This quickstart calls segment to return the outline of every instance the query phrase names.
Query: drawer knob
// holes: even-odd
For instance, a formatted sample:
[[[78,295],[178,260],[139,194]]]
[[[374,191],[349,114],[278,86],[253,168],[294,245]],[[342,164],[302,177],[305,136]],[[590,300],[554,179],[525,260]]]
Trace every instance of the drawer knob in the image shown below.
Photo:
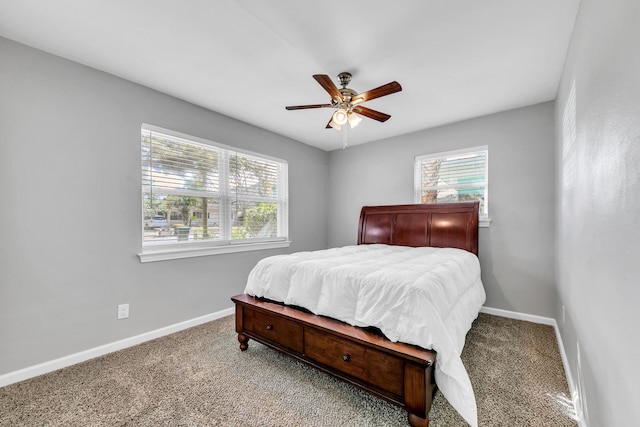
[[[267,330],[271,330],[273,329],[273,325],[267,325],[266,328]]]
[[[350,355],[346,354],[342,356],[342,357],[344,361],[349,361],[350,359]]]

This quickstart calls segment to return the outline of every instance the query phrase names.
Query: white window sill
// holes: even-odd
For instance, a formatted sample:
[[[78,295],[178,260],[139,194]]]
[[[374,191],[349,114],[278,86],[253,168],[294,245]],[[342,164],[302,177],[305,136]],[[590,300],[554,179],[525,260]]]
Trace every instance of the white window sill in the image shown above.
[[[286,240],[280,241],[258,242],[215,246],[191,246],[169,247],[168,246],[149,248],[144,248],[142,253],[138,254],[141,263],[169,260],[221,254],[234,253],[259,250],[272,249],[290,247],[291,241]]]
[[[489,228],[492,221],[490,218],[479,218],[479,228]]]

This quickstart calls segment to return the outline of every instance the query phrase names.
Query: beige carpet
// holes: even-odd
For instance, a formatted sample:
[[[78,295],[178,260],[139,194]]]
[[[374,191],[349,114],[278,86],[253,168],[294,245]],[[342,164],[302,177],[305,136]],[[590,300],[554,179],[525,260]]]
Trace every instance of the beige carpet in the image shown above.
[[[232,316],[0,389],[0,426],[332,426],[408,426],[406,414],[403,410],[368,395],[251,341],[248,352],[239,352]],[[480,426],[575,426],[567,385],[554,332],[552,327],[481,314],[468,335],[463,360],[469,372],[477,398]],[[430,415],[432,427],[466,425],[438,391]]]

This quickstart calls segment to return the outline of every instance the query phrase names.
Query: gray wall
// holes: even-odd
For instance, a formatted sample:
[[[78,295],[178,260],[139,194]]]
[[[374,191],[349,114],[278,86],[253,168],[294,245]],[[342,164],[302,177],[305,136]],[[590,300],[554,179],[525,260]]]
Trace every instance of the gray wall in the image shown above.
[[[413,162],[415,156],[484,145],[489,146],[489,215],[493,221],[490,228],[480,228],[479,256],[482,268],[482,277],[487,293],[486,306],[548,317],[555,316],[556,298],[554,278],[554,104],[549,102],[405,135],[401,137],[330,152],[329,246],[355,244],[359,213],[362,205],[413,203]]]
[[[289,160],[290,171],[290,228],[294,251],[355,243],[357,221],[361,205],[412,203],[413,156],[480,145],[490,145],[490,228],[480,230],[480,255],[488,297],[487,306],[557,318],[571,370],[589,425],[633,426],[640,418],[636,329],[640,322],[639,250],[640,230],[640,51],[636,48],[640,35],[640,4],[634,0],[582,0],[555,110],[549,103],[483,117],[328,154],[117,78],[0,38],[0,227],[0,375],[12,371],[227,308],[230,296],[241,291],[249,269],[263,256],[283,252],[274,250],[140,264],[136,255],[140,249],[140,215],[139,130],[141,121]],[[563,112],[574,80],[577,94],[577,137],[569,148],[562,136]],[[116,305],[125,302],[131,303],[131,318],[116,321]],[[566,306],[566,323],[560,307]]]
[[[328,157],[327,153],[92,69],[0,38],[0,229],[0,374],[9,372],[225,309],[232,305],[228,297],[242,292],[249,269],[263,256],[289,251],[326,248],[326,205],[328,194]],[[288,160],[289,164],[290,190],[290,236],[293,242],[289,250],[269,250],[141,264],[136,254],[141,251],[140,127],[143,122]],[[130,303],[130,319],[116,320],[117,304]]]
[[[637,384],[640,380],[638,332],[640,321],[640,139],[640,3],[636,0],[582,0],[558,95],[556,112],[558,177],[557,228],[557,278],[560,301],[557,317],[574,380],[590,426],[625,426],[638,425],[640,418],[640,392]],[[576,98],[576,139],[563,138],[563,115],[574,81]],[[566,306],[566,322],[562,322],[561,305]]]

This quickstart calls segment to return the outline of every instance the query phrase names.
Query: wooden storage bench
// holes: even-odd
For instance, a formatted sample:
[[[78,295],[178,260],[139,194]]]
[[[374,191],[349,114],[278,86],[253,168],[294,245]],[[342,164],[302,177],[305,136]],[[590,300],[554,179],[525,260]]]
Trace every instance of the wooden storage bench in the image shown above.
[[[435,388],[433,369],[437,353],[408,344],[392,342],[373,330],[355,327],[330,318],[314,315],[298,308],[275,303],[242,294],[232,298],[236,308],[236,330],[242,351],[248,350],[248,339],[253,339],[346,382],[405,409],[408,413],[410,426],[428,426],[428,416]]]

